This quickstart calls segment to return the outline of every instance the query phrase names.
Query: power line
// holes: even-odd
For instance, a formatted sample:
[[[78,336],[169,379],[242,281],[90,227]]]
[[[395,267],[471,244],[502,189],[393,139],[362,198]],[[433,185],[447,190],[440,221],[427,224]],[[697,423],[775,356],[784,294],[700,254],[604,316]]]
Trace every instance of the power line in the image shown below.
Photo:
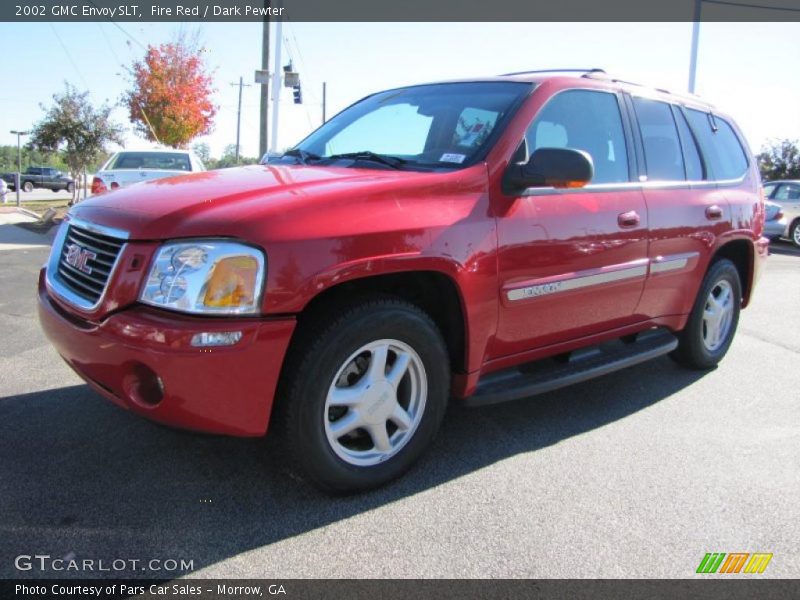
[[[120,66],[122,66],[122,62],[113,47],[108,37],[105,33],[102,22],[97,22],[97,25],[102,35],[114,58]]]
[[[118,29],[127,37],[134,42],[140,47],[145,50],[148,48],[137,39],[129,33],[120,25],[109,17],[107,17],[107,20]],[[93,0],[88,0],[90,4],[91,4],[100,11],[102,15],[102,11]]]
[[[53,23],[49,23],[52,30],[60,44],[70,62],[87,89],[90,87],[87,82],[77,64],[74,60],[71,54],[60,36],[57,31]]]
[[[741,3],[724,0],[701,0],[702,3],[728,6],[741,8],[760,9],[767,10],[791,12],[800,12],[800,9],[781,7],[766,5],[760,5],[745,3]]]

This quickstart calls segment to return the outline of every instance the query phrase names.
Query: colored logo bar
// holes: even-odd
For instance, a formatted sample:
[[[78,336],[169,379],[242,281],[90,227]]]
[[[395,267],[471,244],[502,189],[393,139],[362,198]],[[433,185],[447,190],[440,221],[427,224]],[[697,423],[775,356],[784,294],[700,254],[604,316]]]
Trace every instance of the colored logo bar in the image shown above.
[[[749,574],[763,573],[774,555],[771,553],[706,553],[701,562],[697,568],[696,572],[704,574],[737,574],[741,572]]]

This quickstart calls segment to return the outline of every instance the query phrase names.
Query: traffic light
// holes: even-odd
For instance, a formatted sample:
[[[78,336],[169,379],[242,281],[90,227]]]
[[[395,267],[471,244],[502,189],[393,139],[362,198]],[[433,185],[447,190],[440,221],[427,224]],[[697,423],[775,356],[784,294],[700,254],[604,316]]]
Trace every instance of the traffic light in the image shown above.
[[[300,84],[299,83],[295,85],[294,85],[292,89],[293,89],[293,94],[294,104],[302,104],[302,93]]]

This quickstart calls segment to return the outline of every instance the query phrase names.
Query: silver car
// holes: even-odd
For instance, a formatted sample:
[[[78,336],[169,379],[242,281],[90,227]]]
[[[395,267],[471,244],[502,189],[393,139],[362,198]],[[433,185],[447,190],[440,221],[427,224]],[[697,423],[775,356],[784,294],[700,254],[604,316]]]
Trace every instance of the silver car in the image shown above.
[[[206,170],[199,158],[189,150],[165,149],[130,151],[126,150],[118,152],[107,161],[95,175],[92,185],[92,193],[97,194],[142,182]]]
[[[765,198],[769,201],[778,204],[783,215],[782,219],[784,227],[780,237],[788,238],[795,246],[800,247],[800,180],[783,180],[764,183]],[[764,233],[769,237],[774,237],[769,233]]]
[[[787,226],[787,220],[782,210],[782,205],[769,200],[765,200],[765,223],[763,235],[771,240],[776,240],[784,236]]]

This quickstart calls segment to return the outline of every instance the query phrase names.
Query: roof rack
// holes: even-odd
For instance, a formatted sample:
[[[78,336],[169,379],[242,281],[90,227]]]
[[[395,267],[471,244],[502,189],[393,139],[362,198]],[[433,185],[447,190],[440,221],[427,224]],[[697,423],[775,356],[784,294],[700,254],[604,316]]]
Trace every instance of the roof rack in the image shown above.
[[[596,68],[555,68],[553,69],[546,69],[506,73],[500,76],[509,76],[554,73],[581,73],[580,78],[597,79],[622,84],[651,89],[663,93],[697,101],[710,106],[712,105],[699,96],[692,93],[672,92],[663,88],[656,88],[642,84],[621,79],[609,75],[604,69]]]
[[[585,77],[593,73],[603,74],[607,73],[603,69],[595,68],[559,68],[555,69],[546,69],[523,71],[519,72],[505,73],[499,76],[510,76],[534,74],[555,73],[583,73]]]
[[[588,78],[603,79],[611,82],[651,89],[662,93],[694,100],[707,104],[709,103],[696,94],[688,92],[673,92],[664,88],[659,88],[646,85],[609,76],[605,72],[601,73],[589,72],[582,76]]]

